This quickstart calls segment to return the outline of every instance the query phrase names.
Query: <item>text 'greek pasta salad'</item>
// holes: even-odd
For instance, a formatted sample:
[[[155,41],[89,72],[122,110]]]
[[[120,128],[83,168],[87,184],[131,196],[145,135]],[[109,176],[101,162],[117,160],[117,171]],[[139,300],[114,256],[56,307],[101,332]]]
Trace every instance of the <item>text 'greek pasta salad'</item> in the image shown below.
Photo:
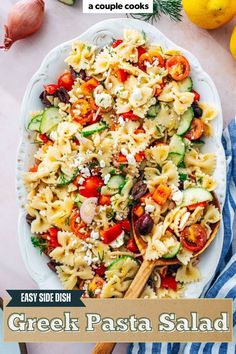
[[[177,298],[183,296],[185,284],[198,281],[202,278],[194,254],[203,248],[220,218],[220,212],[215,204],[212,192],[217,185],[212,176],[217,161],[214,153],[201,153],[201,147],[205,139],[212,134],[211,120],[216,116],[215,110],[208,105],[200,102],[200,95],[194,91],[189,61],[177,50],[163,50],[158,44],[149,42],[146,33],[127,28],[121,38],[102,48],[79,41],[74,42],[69,57],[65,60],[68,68],[55,83],[46,83],[40,97],[44,107],[40,112],[33,113],[27,128],[34,133],[34,139],[37,149],[34,155],[34,165],[23,175],[28,194],[26,209],[28,222],[31,226],[33,244],[49,257],[49,267],[56,272],[65,289],[84,289],[84,297],[123,297],[144,259],[148,260],[177,258],[181,264],[169,266],[156,267],[141,296],[147,298]],[[138,249],[132,230],[141,236],[146,245],[145,254]]]

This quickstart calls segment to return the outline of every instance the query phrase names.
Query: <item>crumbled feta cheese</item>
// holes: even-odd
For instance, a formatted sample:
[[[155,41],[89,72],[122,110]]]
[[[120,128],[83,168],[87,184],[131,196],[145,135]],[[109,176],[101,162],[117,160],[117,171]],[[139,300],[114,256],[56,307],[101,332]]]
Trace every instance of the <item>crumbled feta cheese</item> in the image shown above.
[[[93,230],[92,229],[90,236],[93,240],[95,240],[99,239],[99,233]]]
[[[154,211],[155,210],[155,206],[150,204],[147,204],[145,207],[145,212],[149,212],[150,213]]]
[[[153,66],[152,65],[148,60],[145,60],[144,63],[145,66],[149,68]]]
[[[109,173],[105,175],[104,180],[104,184],[106,185],[110,179],[111,175]]]
[[[121,126],[124,126],[125,124],[125,122],[122,116],[119,116],[118,121]]]
[[[83,177],[89,177],[90,175],[90,171],[88,167],[84,166],[82,166],[80,170],[81,173]]]
[[[103,93],[99,93],[95,95],[95,101],[96,105],[105,109],[112,106],[112,96],[109,94],[102,92]]]
[[[111,84],[113,83],[108,83],[107,86],[107,88],[111,89],[113,85]]]
[[[57,139],[57,132],[56,131],[52,131],[50,134],[50,139],[54,141],[58,140]]]
[[[121,148],[121,153],[125,156],[129,155],[128,154],[128,152],[126,148]]]
[[[130,154],[126,155],[126,156],[128,163],[128,164],[132,165],[136,165],[136,161],[134,156],[131,154]]]
[[[140,89],[139,88],[135,88],[137,89],[134,89],[133,94],[132,92],[131,98],[135,100],[140,100],[142,97],[142,93]]]
[[[46,216],[46,210],[41,210],[40,213],[42,216]]]
[[[177,191],[174,193],[173,192],[172,199],[176,204],[176,205],[180,205],[183,199],[183,192],[179,190]]]
[[[117,248],[121,247],[124,243],[124,236],[125,234],[123,230],[122,232],[114,241],[110,243],[110,246],[113,248]]]
[[[82,185],[85,179],[82,177],[80,177],[78,181],[78,184],[81,185]]]
[[[104,168],[106,165],[104,160],[100,160],[100,164],[99,162],[101,168]]]

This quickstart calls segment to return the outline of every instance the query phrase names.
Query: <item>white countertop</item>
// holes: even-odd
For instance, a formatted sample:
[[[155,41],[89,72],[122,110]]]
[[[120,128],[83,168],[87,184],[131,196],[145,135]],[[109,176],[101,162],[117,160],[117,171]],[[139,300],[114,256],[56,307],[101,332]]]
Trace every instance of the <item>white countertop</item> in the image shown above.
[[[0,283],[0,295],[5,296],[5,289],[32,289],[37,287],[29,276],[25,268],[19,251],[17,229],[17,204],[15,192],[15,174],[16,152],[19,139],[19,113],[21,101],[28,81],[39,66],[42,60],[49,50],[59,44],[76,36],[96,22],[112,17],[110,14],[100,15],[81,15],[81,5],[82,1],[78,0],[78,6],[74,7],[66,6],[54,0],[47,0],[45,21],[43,26],[38,33],[24,40],[18,42],[7,52],[0,52],[0,65],[1,71],[0,89],[1,111],[0,118],[1,134],[0,145],[1,157],[0,161],[1,181],[0,206],[1,210]],[[177,44],[191,51],[199,60],[206,71],[210,74],[216,85],[221,98],[225,124],[236,114],[236,63],[228,51],[230,35],[233,27],[233,22],[223,28],[209,32],[198,28],[192,24],[184,17],[182,23],[173,23],[167,18],[164,17],[154,25]],[[78,354],[76,353],[87,354],[91,353],[92,344],[66,343],[34,343],[27,345],[29,354]],[[0,29],[2,30],[9,9],[14,0],[3,0],[0,5]],[[120,343],[114,352],[116,354],[126,354],[126,345]]]

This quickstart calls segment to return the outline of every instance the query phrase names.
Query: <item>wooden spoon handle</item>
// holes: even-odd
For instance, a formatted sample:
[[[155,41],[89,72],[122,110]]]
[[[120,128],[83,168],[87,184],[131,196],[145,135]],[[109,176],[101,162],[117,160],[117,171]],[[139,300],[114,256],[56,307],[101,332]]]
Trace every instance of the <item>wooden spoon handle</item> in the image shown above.
[[[92,352],[92,354],[111,354],[116,344],[117,343],[97,343],[93,349]]]
[[[124,297],[125,298],[138,298],[146,284],[146,283],[152,272],[154,267],[155,267],[156,263],[157,262],[153,261],[144,260],[136,275],[126,293]]]

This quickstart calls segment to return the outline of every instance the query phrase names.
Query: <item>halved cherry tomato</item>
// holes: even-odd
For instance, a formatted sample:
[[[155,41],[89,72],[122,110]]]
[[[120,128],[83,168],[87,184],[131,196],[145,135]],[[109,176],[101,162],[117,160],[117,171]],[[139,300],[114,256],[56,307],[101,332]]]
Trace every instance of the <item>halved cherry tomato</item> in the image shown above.
[[[133,207],[133,212],[138,218],[142,216],[143,215],[145,211],[143,207],[144,206],[142,206],[139,204]]]
[[[115,69],[115,72],[119,81],[122,82],[122,83],[126,81],[128,77],[128,75],[127,71],[123,70],[125,69],[121,69],[117,68],[119,69]]]
[[[70,220],[70,222],[69,224],[72,231],[75,235],[81,239],[86,240],[89,236],[89,234],[85,232],[81,232],[81,228],[82,229],[87,225],[84,222],[80,221],[80,214],[79,212],[75,212],[77,213],[73,214]]]
[[[74,83],[73,77],[72,76],[70,72],[66,72],[60,76],[58,80],[58,85],[59,87],[63,87],[68,91],[70,91],[71,90]]]
[[[134,237],[130,238],[127,244],[126,248],[130,251],[134,253],[139,253],[139,250],[137,246],[134,238],[132,238]]]
[[[142,128],[138,128],[133,132],[136,134],[141,134],[145,133],[145,130]]]
[[[140,202],[143,203],[145,203],[145,200],[148,198],[152,197],[152,194],[148,192],[149,193],[147,193],[143,196],[140,198]]]
[[[140,117],[132,113],[134,112],[131,111],[129,112],[128,112],[121,114],[121,115],[124,120],[128,119],[126,120],[136,121],[140,119]]]
[[[38,170],[38,165],[35,165],[29,168],[29,172],[37,172]]]
[[[147,52],[143,54],[139,57],[138,64],[138,66],[141,70],[146,72],[147,67],[145,62],[150,62],[148,63],[153,64],[155,61],[156,59],[158,62],[158,66],[163,67],[164,67],[165,63],[164,59],[160,54],[158,51],[152,50],[154,51]]]
[[[193,92],[195,96],[194,97],[194,101],[199,101],[200,99],[200,94],[194,90],[192,90],[192,94]]]
[[[120,224],[117,224],[105,230],[101,231],[101,234],[103,238],[103,243],[105,244],[109,244],[113,241],[122,233],[122,229]]]
[[[46,143],[45,144],[49,142],[50,140],[47,136],[46,134],[39,134],[39,139],[40,139],[44,142],[42,143]]]
[[[190,66],[188,61],[184,56],[180,55],[173,55],[175,56],[171,56],[166,62],[166,69],[167,69],[169,74],[173,79],[177,81],[181,81],[188,77],[190,70]]]
[[[147,52],[147,51],[144,47],[140,46],[138,48],[137,46],[138,54],[138,59],[139,59],[141,55]]]
[[[187,207],[189,210],[189,211],[193,211],[194,210],[198,207],[206,207],[207,203],[206,200],[205,202],[201,202],[190,205]]]
[[[123,40],[119,39],[115,40],[112,44],[113,49],[114,48],[118,47],[122,42],[123,44]]]
[[[88,198],[93,197],[98,197],[100,193],[99,192],[100,187],[102,187],[104,183],[103,184],[103,179],[97,176],[86,177],[83,183],[79,188],[79,191],[81,195]]]
[[[99,205],[104,205],[102,206],[106,205],[110,205],[111,203],[111,196],[109,195],[101,195],[99,198]]]
[[[127,163],[127,159],[126,156],[124,156],[121,152],[118,156],[117,162],[122,163]]]
[[[92,112],[89,112],[89,113],[83,116],[77,117],[73,117],[74,121],[75,121],[81,124],[82,125],[87,125],[87,124],[92,122],[93,118],[93,116],[94,116]]]
[[[196,140],[200,138],[204,132],[204,124],[201,119],[197,118],[194,118],[192,121],[190,129],[185,135],[185,139],[186,138],[192,141],[192,140]]]
[[[54,227],[50,228],[48,229],[50,230],[48,230],[51,237],[57,238],[59,229]]]
[[[181,233],[181,242],[182,244],[185,248],[194,252],[201,250],[203,248],[207,241],[207,231],[205,227],[200,224],[193,224],[193,225],[186,227]]]
[[[96,104],[94,99],[92,98],[94,97],[90,97],[89,100],[90,106],[93,111],[97,111],[98,110],[98,106]]]
[[[129,220],[127,219],[125,219],[121,221],[120,224],[122,228],[125,232],[129,233],[131,229],[131,225]]]
[[[49,85],[45,85],[44,88],[45,90],[49,95],[53,95],[59,87],[57,84],[47,84]]]
[[[160,205],[164,205],[169,197],[171,193],[171,188],[164,184],[160,184],[156,189],[153,194],[152,197],[156,203],[157,202]]]
[[[96,275],[100,276],[100,277],[104,276],[106,269],[106,265],[105,267],[104,263],[102,263],[94,270]]]
[[[166,275],[165,277],[161,278],[161,288],[170,289],[174,290],[175,292],[177,289],[177,283],[174,277],[170,275]]]
[[[80,87],[82,92],[86,95],[90,95],[99,84],[99,80],[98,82],[95,78],[91,78],[91,79],[83,83]]]
[[[57,240],[58,231],[60,231],[56,228],[49,228],[48,232],[42,236],[46,241],[47,239],[47,241],[49,248],[55,248],[59,246],[58,239]]]
[[[71,110],[71,115],[73,119],[74,120],[79,123],[83,125],[84,125],[92,121],[93,117],[93,112],[91,111],[91,107],[89,102],[85,99],[81,99],[83,98],[79,99],[74,103],[73,104]],[[78,114],[77,112],[78,110]]]
[[[139,162],[143,161],[145,157],[145,153],[142,151],[140,152],[135,154],[135,159],[138,163]]]

